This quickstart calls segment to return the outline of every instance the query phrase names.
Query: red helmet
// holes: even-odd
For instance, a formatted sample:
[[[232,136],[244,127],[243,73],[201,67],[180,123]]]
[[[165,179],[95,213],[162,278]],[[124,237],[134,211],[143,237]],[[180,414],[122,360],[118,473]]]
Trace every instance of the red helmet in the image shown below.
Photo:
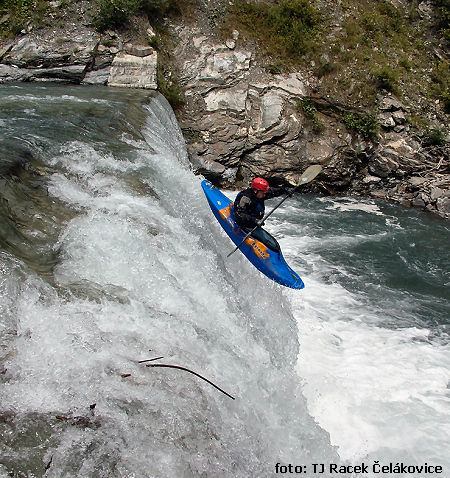
[[[252,180],[251,184],[251,188],[255,190],[262,191],[266,193],[268,192],[269,188],[269,183],[264,179],[260,177],[257,177]]]

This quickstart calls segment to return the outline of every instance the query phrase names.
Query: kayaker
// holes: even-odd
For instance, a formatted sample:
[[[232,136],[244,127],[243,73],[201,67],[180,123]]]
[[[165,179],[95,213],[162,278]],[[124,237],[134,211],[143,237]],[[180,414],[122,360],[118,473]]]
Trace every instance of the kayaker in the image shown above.
[[[251,236],[267,245],[269,247],[275,250],[279,250],[280,248],[276,240],[266,231],[261,227],[265,224],[262,220],[265,214],[265,206],[264,201],[281,195],[289,193],[289,189],[282,187],[270,187],[268,181],[260,177],[255,177],[251,182],[250,188],[245,189],[238,194],[234,202],[233,211],[236,222],[243,231],[247,233],[257,226],[256,230],[252,232]]]

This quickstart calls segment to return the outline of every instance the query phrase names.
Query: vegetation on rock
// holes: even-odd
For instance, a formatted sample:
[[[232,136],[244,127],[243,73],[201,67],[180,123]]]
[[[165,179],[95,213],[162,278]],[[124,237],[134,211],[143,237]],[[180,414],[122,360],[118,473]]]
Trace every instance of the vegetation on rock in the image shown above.
[[[103,31],[109,29],[120,28],[126,26],[132,16],[139,14],[145,14],[154,21],[158,20],[169,13],[178,11],[178,4],[176,0],[96,0],[97,6],[97,12],[94,19],[94,24],[99,31]]]
[[[239,0],[230,6],[223,27],[225,32],[232,28],[241,30],[248,41],[255,41],[265,49],[261,59],[267,71],[277,73],[281,71],[301,70],[318,78],[315,87],[319,95],[326,96],[352,106],[362,106],[370,111],[375,108],[380,90],[394,93],[408,104],[420,104],[427,110],[424,100],[442,103],[444,113],[450,113],[450,68],[446,53],[449,37],[450,0],[433,0],[431,10],[422,12],[420,2],[414,1],[400,4],[384,0],[343,0],[336,2],[313,0],[281,0],[277,2],[254,2]]]

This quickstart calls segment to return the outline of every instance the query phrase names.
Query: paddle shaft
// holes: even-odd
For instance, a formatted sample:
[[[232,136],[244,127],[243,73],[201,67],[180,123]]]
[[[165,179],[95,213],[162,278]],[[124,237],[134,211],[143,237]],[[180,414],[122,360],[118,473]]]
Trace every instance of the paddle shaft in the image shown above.
[[[270,212],[266,214],[260,222],[264,223],[267,218],[277,209],[290,197],[294,194],[299,187],[313,180],[321,171],[321,167],[316,168],[316,169],[310,178],[307,177],[307,173],[310,168],[314,168],[316,166],[312,166],[306,170],[303,174],[298,185],[279,202]],[[249,236],[260,226],[257,225],[249,232],[246,235],[242,240],[235,248],[234,250],[227,255],[227,258],[231,256],[235,252],[236,252]]]

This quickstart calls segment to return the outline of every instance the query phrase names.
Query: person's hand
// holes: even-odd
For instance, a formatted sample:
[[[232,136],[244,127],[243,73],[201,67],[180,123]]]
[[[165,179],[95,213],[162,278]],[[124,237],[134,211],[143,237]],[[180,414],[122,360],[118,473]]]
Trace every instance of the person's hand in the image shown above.
[[[260,227],[264,226],[265,222],[262,220],[257,220],[256,223],[258,227]]]

